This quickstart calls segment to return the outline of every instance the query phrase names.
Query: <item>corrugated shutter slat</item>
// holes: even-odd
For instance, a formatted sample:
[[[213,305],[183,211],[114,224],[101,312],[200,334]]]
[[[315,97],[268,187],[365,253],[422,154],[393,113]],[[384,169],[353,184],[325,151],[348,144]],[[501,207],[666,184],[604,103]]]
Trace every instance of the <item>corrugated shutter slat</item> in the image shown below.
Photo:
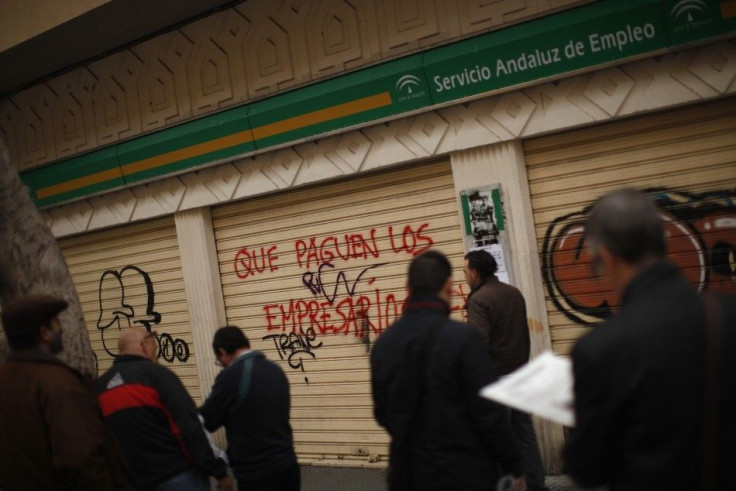
[[[625,186],[651,190],[668,222],[670,256],[694,284],[711,290],[736,292],[736,212],[734,208],[736,187],[736,99],[730,98],[706,104],[525,141],[524,146],[538,243],[543,262],[549,324],[554,351],[566,354],[578,338],[587,331],[586,324],[600,321],[589,309],[614,296],[592,276],[589,258],[575,256],[584,217],[583,210],[605,192]]]
[[[369,455],[387,455],[388,436],[373,419],[368,352],[369,345],[401,312],[401,305],[406,294],[406,269],[413,254],[430,245],[449,255],[456,269],[455,280],[461,281],[463,247],[453,183],[448,161],[415,166],[218,207],[212,211],[228,323],[243,327],[254,348],[264,351],[270,359],[279,361],[290,380],[292,395],[292,418],[297,452],[301,461],[324,458],[364,459]],[[299,352],[298,340],[287,336],[294,330],[304,332],[312,328],[313,337],[311,354]],[[367,341],[360,312],[367,312],[370,333]],[[328,262],[333,266],[323,266],[322,290],[316,278],[321,264]],[[314,238],[315,254],[307,254]],[[267,337],[284,333],[282,340]],[[341,330],[333,333],[330,325]]]
[[[111,366],[113,358],[108,352],[117,353],[118,324],[123,328],[138,321],[146,321],[162,337],[170,336],[175,346],[169,345],[159,362],[172,369],[180,378],[194,400],[200,402],[200,390],[189,316],[173,216],[73,237],[62,239],[60,245],[79,296],[92,347],[97,359],[100,375]],[[103,325],[113,320],[111,326],[102,331],[96,327],[101,316]],[[160,323],[155,323],[153,315],[146,313],[149,309],[160,314]],[[149,298],[145,275],[150,281],[154,297]],[[122,270],[131,265],[140,269],[142,273],[132,269]],[[104,274],[109,271],[122,276],[118,281],[113,274]],[[174,351],[178,346],[179,354]]]

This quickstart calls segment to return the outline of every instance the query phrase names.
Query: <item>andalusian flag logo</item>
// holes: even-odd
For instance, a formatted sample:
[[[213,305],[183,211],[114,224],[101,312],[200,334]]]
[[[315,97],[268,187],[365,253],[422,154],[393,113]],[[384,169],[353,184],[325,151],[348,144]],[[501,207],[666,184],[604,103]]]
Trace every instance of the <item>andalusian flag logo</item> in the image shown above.
[[[680,0],[673,5],[670,11],[671,18],[677,22],[685,22],[690,24],[710,21],[711,15],[715,13],[715,9],[719,8],[721,14],[724,20],[736,17],[736,0],[718,0],[717,2],[713,0]],[[718,7],[713,4],[717,3]]]
[[[682,20],[683,16],[688,22],[693,22],[700,15],[706,13],[706,3],[702,0],[682,0],[674,5],[671,11],[671,15],[678,20]]]

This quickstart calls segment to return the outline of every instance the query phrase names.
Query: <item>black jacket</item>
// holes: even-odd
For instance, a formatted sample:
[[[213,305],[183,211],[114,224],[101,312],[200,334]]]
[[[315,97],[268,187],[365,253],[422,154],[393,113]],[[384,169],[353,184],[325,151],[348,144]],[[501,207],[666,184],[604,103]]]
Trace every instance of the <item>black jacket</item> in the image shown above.
[[[500,474],[499,463],[503,465],[503,472],[522,474],[520,456],[510,428],[507,411],[502,407],[479,396],[480,389],[497,379],[479,330],[448,318],[449,308],[445,302],[434,296],[413,296],[407,301],[405,314],[379,337],[373,347],[371,355],[372,387],[375,417],[391,436],[389,484],[392,490],[461,490],[466,491],[495,489],[495,484]],[[434,323],[438,326],[434,341],[428,350],[426,374],[420,373],[419,367],[423,341]],[[416,405],[422,376],[424,388],[419,409]]]
[[[609,321],[595,328],[577,343],[572,354],[575,383],[575,405],[577,425],[564,452],[566,471],[587,486],[609,483],[614,490],[700,490],[700,455],[704,381],[704,308],[700,296],[671,263],[662,261],[640,273],[626,288],[620,312]],[[721,443],[720,455],[729,471],[721,474],[725,480],[717,489],[736,489],[734,468],[736,443],[734,393],[736,389],[736,313],[734,297],[722,301],[724,326],[728,334],[723,347],[727,362],[727,370],[722,381],[723,394],[720,425]]]
[[[99,401],[107,424],[116,436],[126,461],[130,475],[137,486],[147,488],[155,486],[192,467],[205,474],[220,478],[226,474],[227,468],[223,460],[215,457],[198,418],[196,406],[179,379],[173,372],[142,357],[130,355],[121,355],[116,358],[112,366],[96,383]]]
[[[292,430],[289,423],[290,411],[290,390],[288,381],[282,369],[258,351],[251,351],[236,359],[231,365],[221,371],[216,378],[212,391],[200,410],[207,429],[213,431],[225,425],[228,444],[228,455],[235,477],[240,481],[261,479],[283,471],[296,463],[296,457],[294,452]]]
[[[496,276],[492,275],[471,291],[468,297],[466,306],[468,315],[468,323],[480,329],[485,341],[485,344],[499,375],[503,376],[512,372],[528,362],[530,353],[530,338],[527,320],[526,306],[523,296],[519,290],[513,286],[501,282]]]

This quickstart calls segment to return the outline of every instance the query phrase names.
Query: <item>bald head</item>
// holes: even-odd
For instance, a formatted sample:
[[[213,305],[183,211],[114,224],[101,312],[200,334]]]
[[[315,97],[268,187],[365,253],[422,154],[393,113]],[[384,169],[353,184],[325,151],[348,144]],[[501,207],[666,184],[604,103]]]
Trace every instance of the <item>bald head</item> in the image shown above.
[[[155,333],[151,333],[142,327],[131,327],[121,333],[118,342],[118,350],[120,355],[135,355],[145,357],[155,361],[158,350],[158,344],[156,340]]]

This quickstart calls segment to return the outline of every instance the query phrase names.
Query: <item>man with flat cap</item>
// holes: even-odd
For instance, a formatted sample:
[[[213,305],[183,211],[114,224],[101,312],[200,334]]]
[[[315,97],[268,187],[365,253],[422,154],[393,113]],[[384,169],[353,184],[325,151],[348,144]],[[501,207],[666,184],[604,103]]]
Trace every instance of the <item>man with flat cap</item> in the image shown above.
[[[65,300],[45,295],[27,295],[11,301],[2,308],[2,324],[11,352],[6,361],[0,364],[0,479],[0,489],[5,491],[24,490],[103,490],[114,489],[113,478],[116,474],[106,457],[101,416],[93,394],[85,385],[81,374],[55,357],[63,348],[61,323],[57,315],[69,306]]]
[[[96,381],[98,396],[105,420],[117,438],[128,466],[131,478],[140,489],[166,491],[171,490],[210,491],[209,475],[217,478],[219,490],[232,490],[234,485],[223,459],[216,457],[200,422],[196,406],[178,377],[170,370],[157,364],[158,346],[155,333],[140,327],[132,327],[122,332],[118,341],[119,355],[109,370]]]

